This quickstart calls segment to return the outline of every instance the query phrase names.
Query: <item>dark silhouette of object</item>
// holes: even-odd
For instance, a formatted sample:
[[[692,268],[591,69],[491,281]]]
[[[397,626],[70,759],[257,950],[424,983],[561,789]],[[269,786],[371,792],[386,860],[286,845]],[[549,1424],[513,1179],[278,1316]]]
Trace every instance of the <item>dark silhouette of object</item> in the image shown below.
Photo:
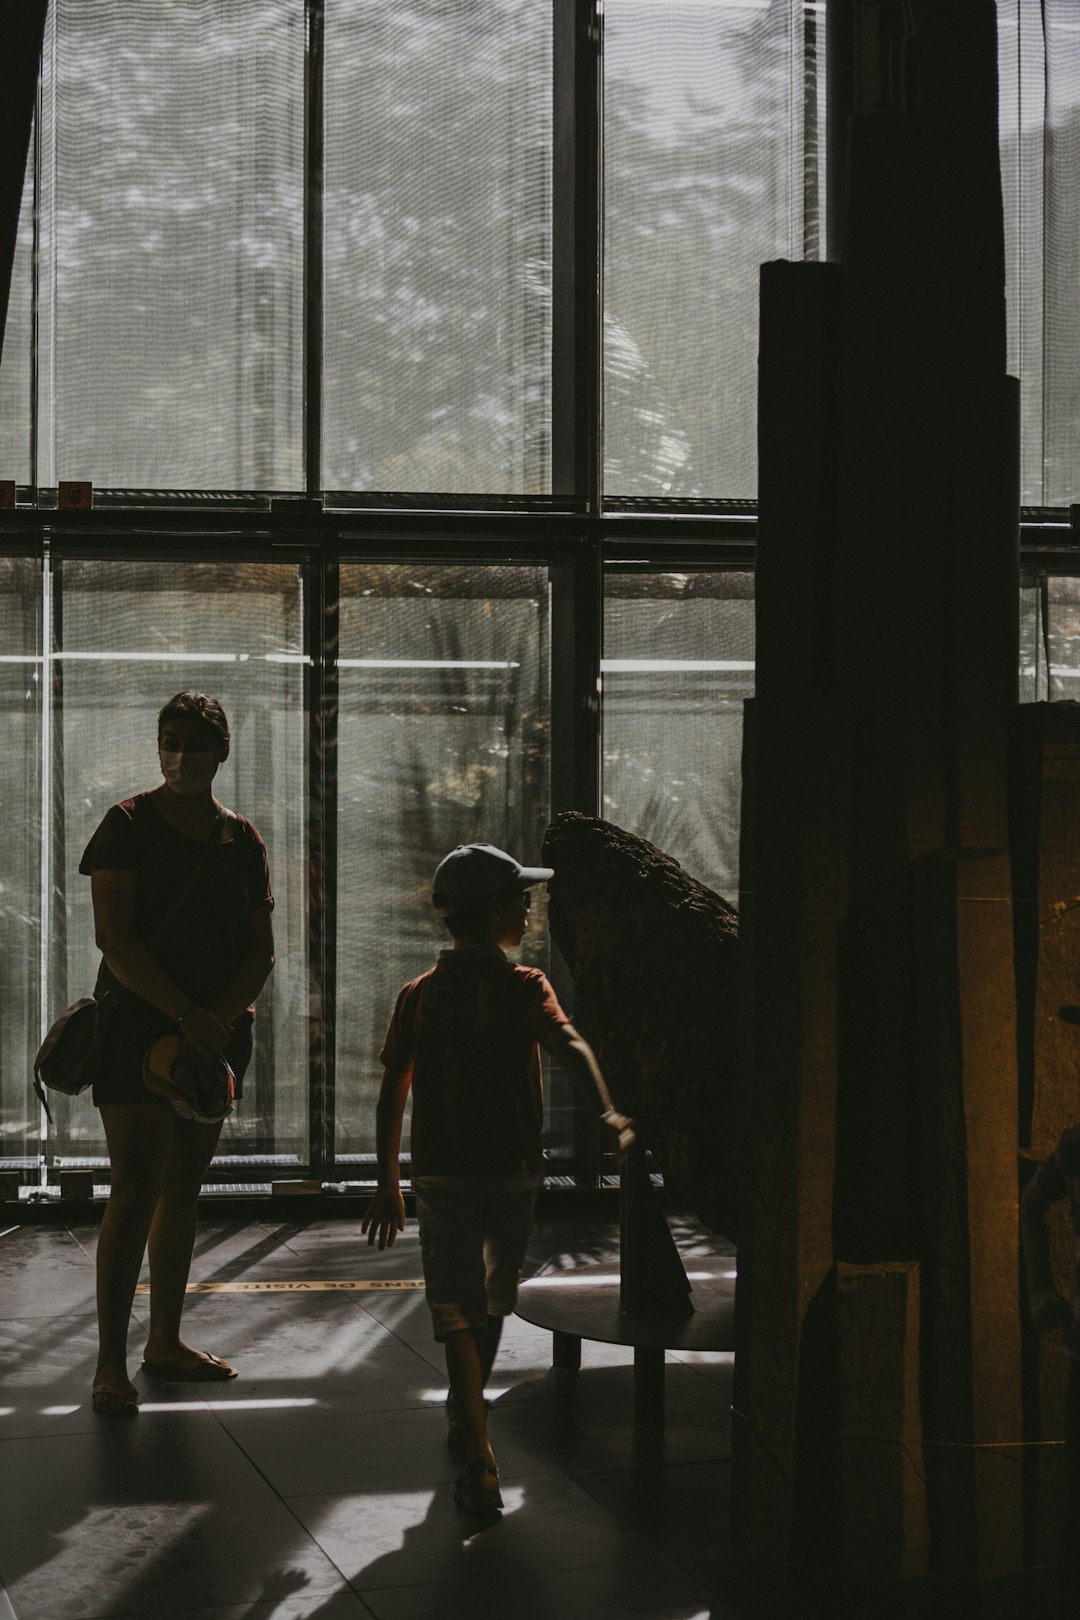
[[[679,1316],[694,1313],[692,1289],[673,1238],[653,1190],[640,1143],[636,1143],[624,1157],[621,1173],[620,1221],[620,1311],[627,1316],[659,1314]]]
[[[1008,376],[994,5],[906,0],[902,38],[890,32],[900,8],[837,0],[828,7],[831,100],[830,263],[766,263],[761,273],[756,683],[745,736],[740,918],[745,1012],[733,1490],[736,1541],[758,1570],[781,1566],[854,1587],[932,1579],[979,1612],[990,1584],[1018,1578],[1025,1565],[1018,1239],[1015,1216],[1019,1108],[1008,738],[1018,692],[1018,387]]]
[[[554,1367],[575,1373],[581,1366],[581,1339],[634,1346],[634,1419],[637,1424],[659,1426],[665,1418],[665,1349],[730,1350],[734,1348],[734,1269],[730,1257],[695,1255],[695,1281],[690,1281],[646,1169],[643,1146],[636,1140],[624,1154],[620,1190],[620,1249],[618,1274],[605,1262],[576,1266],[564,1287],[559,1287],[559,1271],[547,1271],[520,1284],[518,1314],[533,1324],[552,1331]]]
[[[736,1238],[737,915],[731,906],[652,844],[608,822],[569,811],[555,818],[544,837],[543,856],[554,868],[549,917],[550,931],[574,976],[577,1016],[594,1033],[598,1056],[645,1143],[663,1169],[666,1190],[674,1201],[692,1209],[709,1228]]]
[[[1020,1203],[1021,1233],[1026,1275],[1029,1319],[1036,1333],[1041,1335],[1063,1328],[1068,1366],[1064,1431],[1068,1496],[1063,1522],[1060,1565],[1064,1603],[1077,1602],[1075,1578],[1080,1557],[1075,1541],[1080,1520],[1080,1264],[1075,1271],[1072,1303],[1058,1291],[1052,1269],[1047,1214],[1053,1204],[1069,1199],[1074,1233],[1080,1231],[1080,1123],[1064,1131],[1048,1161],[1042,1164],[1025,1186]]]

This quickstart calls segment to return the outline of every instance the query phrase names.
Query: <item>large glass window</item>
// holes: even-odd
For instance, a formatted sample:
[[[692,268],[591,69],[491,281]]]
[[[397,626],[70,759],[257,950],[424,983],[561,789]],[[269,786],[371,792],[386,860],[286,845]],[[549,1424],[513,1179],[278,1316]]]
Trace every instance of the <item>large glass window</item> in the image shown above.
[[[603,679],[603,815],[654,844],[734,904],[738,899],[743,700],[752,694],[754,682],[754,612],[752,575],[738,572],[639,572],[609,573],[605,590]]]
[[[31,475],[32,372],[31,351],[33,272],[33,159],[28,165],[21,207],[6,326],[4,331],[0,367],[0,478],[26,485]]]
[[[232,749],[215,785],[223,801],[255,823],[267,844],[276,903],[277,966],[258,1002],[255,1049],[242,1106],[226,1124],[219,1152],[308,1158],[308,991],[304,871],[305,756],[300,580],[296,567],[283,564],[216,564],[64,560],[53,567],[51,598],[53,675],[49,783],[51,886],[58,899],[51,914],[49,1016],[92,989],[98,965],[89,882],[77,869],[85,844],[111,804],[160,783],[156,751],[158,710],[176,691],[195,687],[218,696],[231,723]],[[59,1156],[99,1152],[103,1148],[98,1115],[87,1097],[57,1100],[49,1147]]]
[[[50,0],[38,126],[27,177],[0,381],[0,476],[31,484],[44,507],[58,478],[89,478],[119,506],[142,504],[137,491],[229,491],[258,497],[260,530],[290,549],[246,554],[245,514],[215,559],[190,501],[106,533],[101,514],[0,518],[18,533],[0,561],[0,725],[9,831],[0,860],[0,1105],[8,1157],[40,1147],[28,1067],[44,1018],[90,987],[97,961],[79,853],[110,801],[155,782],[154,714],[180,685],[216,688],[235,725],[224,793],[268,838],[277,900],[278,966],[260,1003],[255,1064],[223,1155],[295,1163],[370,1155],[379,1048],[397,987],[431,963],[444,938],[427,902],[433,865],[456,842],[484,838],[535,857],[550,813],[552,739],[559,799],[647,837],[728,898],[737,896],[742,704],[755,672],[751,574],[714,562],[752,532],[713,510],[706,553],[689,507],[754,497],[758,272],[762,261],[823,254],[825,89],[823,0],[402,0],[175,0]],[[1080,45],[1070,0],[998,0],[1010,359],[1023,384],[1023,500],[1060,506],[1080,497],[1080,367],[1076,366]],[[1080,614],[1072,581],[1037,581],[1023,593],[1025,698],[1074,696]],[[58,1158],[101,1155],[96,1116],[85,1100],[60,1107],[46,1149]],[[611,507],[646,498],[656,550],[612,542]],[[397,510],[343,538],[335,491]],[[556,1086],[548,1151],[576,1141],[570,1101]],[[526,958],[545,962],[547,927],[539,897]],[[261,498],[324,490],[331,512]],[[594,398],[594,338],[603,316],[601,399]],[[605,554],[603,640],[597,648],[597,576]],[[564,512],[546,511],[555,475]]]
[[[50,0],[43,78],[40,289],[40,483],[85,478],[100,486],[151,489],[193,488],[290,489],[301,485],[304,141],[303,132],[304,31],[302,7],[293,0],[172,0],[166,9],[156,0]]]
[[[1080,285],[1075,274],[1080,238],[1080,32],[1074,0],[997,0],[999,51],[999,120],[1006,235],[1010,371],[1020,377],[1022,400],[1022,501],[1029,505],[1063,505],[1080,498],[1080,369],[1076,337],[1080,329]]]
[[[1021,701],[1080,701],[1080,577],[1068,576],[1036,576],[1027,580],[1021,592]]]
[[[451,939],[430,905],[432,875],[440,859],[458,844],[483,841],[508,849],[522,861],[537,860],[549,813],[549,586],[545,568],[472,565],[442,566],[354,563],[342,568],[338,743],[339,761],[337,1135],[340,1153],[371,1153],[374,1148],[374,1102],[382,1072],[378,1058],[397,992],[405,981],[427,970]],[[540,891],[520,959],[545,967],[547,962],[546,911]]]
[[[553,412],[579,408],[580,388],[552,398],[552,328],[556,301],[569,323],[598,297],[595,276],[553,278],[553,266],[588,262],[552,234],[563,220],[585,241],[590,225],[552,190],[602,160],[605,491],[610,498],[743,500],[755,496],[757,270],[764,260],[818,258],[823,250],[825,84],[822,0],[606,0],[602,24],[603,131],[599,158],[587,109],[568,80],[573,53],[555,52],[556,0],[492,0],[492,4],[325,0],[324,49],[307,60],[304,0],[179,0],[164,11],[155,0],[51,0],[44,58],[37,165],[30,163],[0,381],[0,475],[50,486],[59,478],[91,478],[100,488],[290,490],[318,483],[331,490],[525,496],[550,492]],[[1002,172],[1007,244],[1010,365],[1023,385],[1023,501],[1062,506],[1080,496],[1077,246],[1080,241],[1080,42],[1073,0],[998,0]],[[322,466],[304,469],[305,387],[321,428]],[[322,237],[305,239],[306,220],[322,220]],[[323,104],[322,132],[305,122]]]
[[[611,496],[751,498],[756,494],[756,378],[758,267],[766,260],[818,258],[823,251],[824,117],[824,7],[792,0],[607,0],[604,10],[604,152],[605,488]]]
[[[436,5],[427,0],[329,0],[326,16],[326,93],[324,485],[331,489],[543,494],[550,489],[552,10],[549,0],[504,0]]]

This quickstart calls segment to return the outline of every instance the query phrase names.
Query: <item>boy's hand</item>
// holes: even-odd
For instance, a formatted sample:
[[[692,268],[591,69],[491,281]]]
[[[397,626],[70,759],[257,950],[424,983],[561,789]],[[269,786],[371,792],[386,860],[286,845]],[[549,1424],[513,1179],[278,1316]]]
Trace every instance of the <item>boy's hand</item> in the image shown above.
[[[1060,1327],[1068,1326],[1074,1319],[1074,1311],[1068,1301],[1054,1289],[1030,1290],[1029,1297],[1029,1315],[1035,1331],[1041,1334]]]
[[[601,1116],[603,1122],[618,1134],[617,1154],[620,1159],[635,1144],[636,1138],[633,1121],[612,1108],[605,1111]]]
[[[372,1198],[362,1222],[362,1233],[367,1233],[369,1246],[377,1242],[380,1250],[393,1245],[398,1232],[404,1230],[406,1217],[403,1198],[399,1187],[392,1188],[378,1188]]]

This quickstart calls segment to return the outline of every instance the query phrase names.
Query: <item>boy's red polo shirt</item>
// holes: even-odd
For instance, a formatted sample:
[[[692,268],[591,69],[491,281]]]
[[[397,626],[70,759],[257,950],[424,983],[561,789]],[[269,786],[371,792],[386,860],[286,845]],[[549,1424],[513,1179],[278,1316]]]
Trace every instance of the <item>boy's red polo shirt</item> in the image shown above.
[[[413,1176],[538,1173],[541,1168],[542,1088],[538,1045],[549,1031],[570,1022],[543,971],[511,963],[497,945],[443,950],[436,966],[401,989],[380,1058],[387,1067],[399,1072],[413,1065],[411,1152]]]

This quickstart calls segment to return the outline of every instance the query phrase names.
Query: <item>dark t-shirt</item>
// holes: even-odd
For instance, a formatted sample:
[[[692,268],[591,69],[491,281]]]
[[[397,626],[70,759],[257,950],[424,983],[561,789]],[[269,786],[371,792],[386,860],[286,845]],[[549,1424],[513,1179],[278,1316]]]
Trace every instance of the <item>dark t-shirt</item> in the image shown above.
[[[538,1043],[549,1031],[569,1022],[543,972],[510,962],[496,945],[444,950],[436,966],[401,989],[380,1058],[395,1071],[413,1065],[411,1146],[413,1175],[514,1175],[523,1169],[533,1173],[541,1170],[542,1092]]]
[[[1078,1260],[1074,1283],[1074,1315],[1066,1330],[1065,1342],[1066,1354],[1080,1362],[1080,1123],[1071,1127],[1063,1133],[1050,1159],[1040,1167],[1036,1177],[1042,1197],[1049,1203],[1068,1197],[1070,1201],[1073,1230],[1076,1236]]]
[[[232,814],[213,849],[185,836],[166,821],[147,792],[113,805],[85,849],[78,871],[84,875],[103,870],[133,871],[136,875],[135,928],[166,975],[197,1005],[211,1005],[234,977],[248,950],[248,917],[252,910],[273,905],[265,846],[255,827],[243,817]],[[200,861],[203,865],[186,900],[158,938],[153,937]],[[118,982],[102,958],[95,993],[116,988]]]

